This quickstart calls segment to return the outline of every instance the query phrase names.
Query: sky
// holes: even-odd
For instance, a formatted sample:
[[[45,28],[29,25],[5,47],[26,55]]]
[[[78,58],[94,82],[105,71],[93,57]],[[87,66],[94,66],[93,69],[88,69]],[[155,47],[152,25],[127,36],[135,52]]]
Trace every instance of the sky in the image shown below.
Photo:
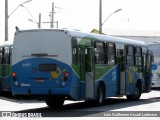
[[[54,20],[59,22],[58,28],[64,28],[81,30],[89,33],[93,29],[99,29],[99,0],[33,0],[23,5],[26,7],[20,7],[10,16],[8,20],[9,24],[9,40],[13,40],[15,30],[15,26],[17,26],[21,29],[33,29],[37,28],[37,24],[28,20],[29,19],[36,20],[38,23],[38,16],[40,12],[42,15],[42,22],[49,22],[50,18],[49,14],[50,14],[52,7],[52,2],[54,2],[55,9]],[[118,9],[123,9],[119,12],[114,14],[106,21],[102,27],[102,31],[104,32],[107,30],[130,30],[153,31],[160,31],[160,0],[102,0],[102,22],[113,12]],[[0,42],[4,42],[4,18],[5,0],[0,0]],[[8,0],[8,13],[9,15],[13,12],[16,7],[27,0]],[[42,28],[50,28],[50,24],[42,23]],[[29,15],[28,11],[31,13]]]

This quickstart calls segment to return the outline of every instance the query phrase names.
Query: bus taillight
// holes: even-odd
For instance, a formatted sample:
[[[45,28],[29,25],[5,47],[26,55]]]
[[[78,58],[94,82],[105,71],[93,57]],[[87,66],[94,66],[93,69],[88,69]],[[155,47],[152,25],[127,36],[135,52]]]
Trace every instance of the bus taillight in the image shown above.
[[[14,82],[15,81],[17,80],[16,75],[15,71],[14,73],[13,71],[11,74],[13,78]]]
[[[14,72],[13,71],[11,75],[13,76],[11,77],[16,77],[16,73]]]
[[[67,72],[65,72],[65,77],[68,77],[69,75],[69,73]]]
[[[66,78],[70,75],[68,74],[70,73],[66,72],[65,71],[63,80],[66,81],[67,81],[68,78]]]

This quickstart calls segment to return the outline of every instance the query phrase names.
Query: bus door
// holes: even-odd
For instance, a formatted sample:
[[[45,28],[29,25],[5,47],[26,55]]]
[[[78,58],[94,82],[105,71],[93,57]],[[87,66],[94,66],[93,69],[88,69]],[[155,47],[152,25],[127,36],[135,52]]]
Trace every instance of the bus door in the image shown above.
[[[79,52],[80,68],[80,77],[81,81],[84,81],[85,85],[85,98],[90,99],[94,98],[94,77],[93,62],[93,49],[91,48],[85,48],[84,46],[80,46],[82,47],[79,47]]]
[[[146,80],[145,78],[146,91],[149,91],[147,92],[151,91],[151,67],[152,55],[153,57],[152,52],[151,54],[148,50],[147,54],[146,59],[147,57],[146,64],[146,75],[145,76]]]
[[[120,50],[120,94],[123,95],[125,94],[125,55],[124,50]]]
[[[0,78],[3,78],[2,77],[3,72],[2,74],[3,71],[2,70],[3,58],[3,47],[0,47]],[[0,79],[0,80],[1,80],[2,79]]]
[[[4,49],[3,61],[2,72],[2,89],[5,91],[10,91],[11,89],[11,80],[10,76],[11,70],[11,58],[12,50],[12,46],[10,47],[11,46],[8,46],[4,47]]]

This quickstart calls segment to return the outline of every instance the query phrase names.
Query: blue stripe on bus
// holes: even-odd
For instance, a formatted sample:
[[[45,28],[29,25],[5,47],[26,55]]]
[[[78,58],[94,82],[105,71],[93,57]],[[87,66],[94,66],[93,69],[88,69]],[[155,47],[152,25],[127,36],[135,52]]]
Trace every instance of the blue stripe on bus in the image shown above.
[[[29,95],[29,89],[31,93],[31,95],[62,95],[69,96],[76,100],[84,100],[85,96],[85,81],[80,81],[79,77],[74,71],[71,67],[71,66],[65,63],[61,62],[60,61],[48,58],[31,58],[22,61],[14,65],[13,66],[11,71],[16,72],[18,85],[17,86],[13,80],[12,85],[12,93],[15,94],[24,94]],[[97,91],[98,83],[103,80],[106,86],[106,97],[114,97],[119,95],[120,89],[120,70],[119,72],[120,67],[121,66],[117,65],[114,67],[103,76],[97,80],[95,82],[95,97]],[[134,93],[135,89],[135,80],[139,79],[139,75],[135,72],[133,76],[134,80],[133,81],[129,81],[128,71],[127,73],[126,71],[126,82],[127,86],[126,87],[126,91],[130,92],[130,94]],[[52,63],[56,64],[58,68],[56,72],[46,72],[39,71],[38,66],[39,64],[43,64],[45,63]],[[66,70],[69,74],[68,78],[66,82],[63,79]],[[39,81],[44,80],[44,82],[37,82],[35,81],[39,79]],[[129,69],[136,69],[127,67],[126,70],[129,71]],[[67,84],[65,85],[63,87],[63,84]]]
[[[18,85],[15,85],[15,83],[13,80],[12,85],[13,83],[12,92],[14,94],[29,94],[28,91],[29,88],[31,90],[31,94],[40,94],[45,95],[49,94],[48,92],[49,88],[51,90],[50,94],[60,94],[69,95],[75,99],[80,99],[81,96],[78,94],[76,93],[80,93],[80,82],[79,78],[69,65],[66,64],[57,60],[52,59],[48,58],[31,58],[22,61],[14,65],[13,64],[12,71],[15,72],[16,72],[16,74]],[[39,67],[38,69],[39,64],[46,64],[49,63],[53,63],[57,65],[57,70],[55,71],[48,71],[50,72],[43,71],[39,71]],[[68,75],[66,82],[64,79],[64,75],[66,71],[69,73],[69,77]],[[36,80],[38,81],[38,79],[42,81],[42,82],[36,82]],[[63,84],[67,84],[65,85],[63,87]],[[45,81],[43,83],[42,79],[43,80]]]

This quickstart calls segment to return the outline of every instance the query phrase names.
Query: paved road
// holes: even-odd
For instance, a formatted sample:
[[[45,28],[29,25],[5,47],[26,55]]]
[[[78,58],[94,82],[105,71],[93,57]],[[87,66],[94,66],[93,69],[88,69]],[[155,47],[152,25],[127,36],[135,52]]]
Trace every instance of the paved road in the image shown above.
[[[58,117],[58,119],[64,119],[59,117],[67,117],[66,119],[81,119],[78,117],[85,117],[85,119],[89,119],[91,118],[87,116],[92,116],[94,120],[95,119],[108,119],[106,120],[113,119],[119,120],[121,119],[125,120],[132,119],[146,120],[151,119],[156,120],[160,119],[160,117],[153,117],[154,116],[154,112],[151,111],[160,111],[160,90],[156,89],[149,93],[142,94],[141,99],[138,101],[127,101],[126,97],[120,98],[112,98],[108,99],[105,101],[105,105],[100,107],[96,107],[89,105],[86,104],[82,101],[75,102],[71,101],[66,101],[64,106],[59,110],[57,110],[49,109],[43,101],[39,101],[32,99],[17,99],[9,97],[0,97],[0,111],[13,111],[16,113],[39,113],[43,116],[47,116]],[[129,114],[137,114],[138,117],[123,117],[119,117],[122,115],[126,113],[128,113],[129,110]],[[142,116],[142,114],[145,114],[145,111],[148,112],[153,115],[152,117],[139,117],[140,116]],[[118,117],[113,117],[113,115],[117,116],[115,115],[118,114]],[[139,111],[135,113],[134,113],[135,111]],[[48,117],[47,119],[52,119]],[[112,114],[111,115],[111,116],[108,115]],[[72,118],[75,117],[77,118]]]

